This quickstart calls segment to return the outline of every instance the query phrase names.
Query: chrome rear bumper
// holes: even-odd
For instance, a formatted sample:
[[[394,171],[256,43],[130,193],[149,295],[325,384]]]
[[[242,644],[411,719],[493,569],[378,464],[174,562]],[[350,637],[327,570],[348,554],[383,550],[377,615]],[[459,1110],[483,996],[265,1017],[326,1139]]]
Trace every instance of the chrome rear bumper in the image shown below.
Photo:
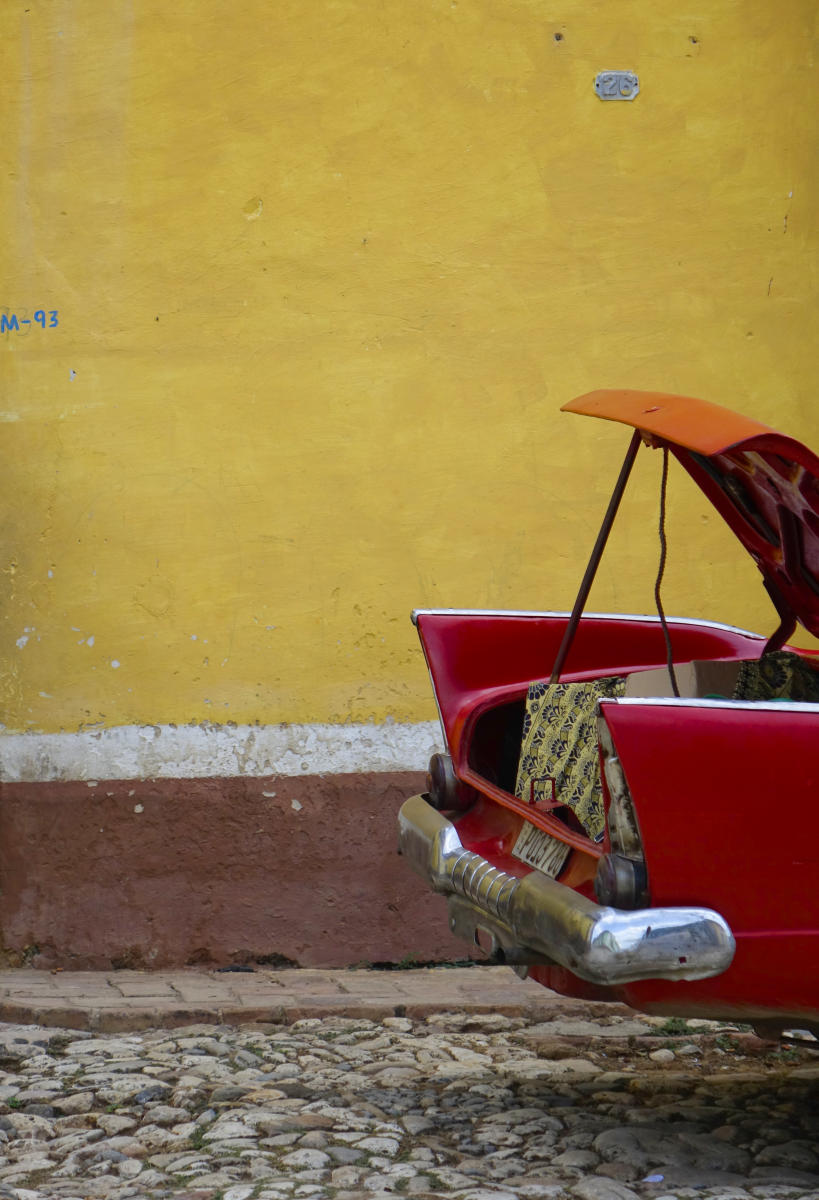
[[[725,920],[717,912],[702,908],[654,908],[626,911],[598,905],[535,869],[523,878],[511,876],[462,846],[455,826],[419,795],[404,802],[399,814],[399,849],[414,870],[428,881],[435,891],[450,895],[450,924],[454,933],[469,938],[484,930],[508,962],[549,962],[561,965],[583,979],[608,987],[643,979],[695,980],[720,974],[732,963],[736,942]]]

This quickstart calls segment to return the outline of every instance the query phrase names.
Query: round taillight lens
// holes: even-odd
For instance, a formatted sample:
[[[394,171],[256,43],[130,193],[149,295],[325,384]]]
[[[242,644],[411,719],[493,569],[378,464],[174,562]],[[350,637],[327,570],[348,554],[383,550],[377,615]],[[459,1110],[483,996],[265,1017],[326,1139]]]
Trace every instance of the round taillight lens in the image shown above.
[[[647,876],[644,864],[617,854],[606,854],[600,859],[595,879],[594,890],[599,903],[623,909],[634,909],[644,903],[647,884]]]
[[[455,775],[451,757],[442,753],[436,753],[431,757],[427,773],[427,792],[430,804],[439,811],[452,810],[462,810],[470,806],[472,799],[468,794],[469,789],[464,788]]]

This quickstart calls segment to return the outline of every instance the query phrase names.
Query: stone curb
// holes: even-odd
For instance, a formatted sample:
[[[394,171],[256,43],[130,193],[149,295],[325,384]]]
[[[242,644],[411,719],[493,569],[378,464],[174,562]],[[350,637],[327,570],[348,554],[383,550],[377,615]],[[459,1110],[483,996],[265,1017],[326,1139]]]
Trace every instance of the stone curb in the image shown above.
[[[339,1016],[377,1020],[396,1015],[422,1019],[440,1011],[493,1013],[542,1021],[577,1009],[580,1005],[530,981],[521,981],[510,968],[481,966],[470,968],[437,967],[396,971],[287,969],[226,972],[191,969],[149,972],[136,971],[80,972],[19,969],[0,971],[0,1022],[113,1033],[150,1028],[169,1028],[200,1023],[234,1025],[253,1023],[290,1024],[300,1019]]]

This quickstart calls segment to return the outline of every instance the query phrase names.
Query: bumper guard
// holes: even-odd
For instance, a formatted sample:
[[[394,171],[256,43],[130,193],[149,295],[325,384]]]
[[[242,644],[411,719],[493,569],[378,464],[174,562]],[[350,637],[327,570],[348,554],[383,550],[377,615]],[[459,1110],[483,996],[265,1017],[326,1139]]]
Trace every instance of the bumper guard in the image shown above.
[[[717,975],[728,969],[735,952],[735,940],[725,920],[713,910],[693,907],[650,908],[628,911],[601,906],[535,869],[521,879],[496,868],[487,859],[463,847],[455,826],[429,804],[422,794],[406,800],[399,813],[399,851],[436,892],[450,895],[450,926],[457,935],[476,938],[478,930],[485,930],[509,963],[546,962],[563,966],[581,978],[602,986],[614,986],[644,979],[695,980]]]

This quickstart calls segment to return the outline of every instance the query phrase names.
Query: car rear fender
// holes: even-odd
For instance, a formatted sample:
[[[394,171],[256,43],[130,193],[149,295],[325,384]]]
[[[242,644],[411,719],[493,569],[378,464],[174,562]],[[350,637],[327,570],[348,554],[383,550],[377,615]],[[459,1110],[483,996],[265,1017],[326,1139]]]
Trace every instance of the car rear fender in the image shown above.
[[[463,735],[477,712],[526,694],[529,682],[549,676],[569,618],[569,613],[539,612],[498,612],[474,610],[417,610],[413,615],[427,661],[443,729],[454,760],[458,763]],[[583,614],[561,680],[580,680],[658,667],[666,663],[666,646],[658,617],[609,614]],[[758,658],[764,645],[763,637],[722,624],[671,617],[668,622],[677,662],[710,658]]]
[[[819,861],[819,754],[819,706],[810,704],[737,702],[694,699],[621,699],[602,701],[601,713],[611,735],[637,816],[648,875],[648,889],[651,905],[701,904],[719,910],[737,934],[819,928],[815,892]]]

